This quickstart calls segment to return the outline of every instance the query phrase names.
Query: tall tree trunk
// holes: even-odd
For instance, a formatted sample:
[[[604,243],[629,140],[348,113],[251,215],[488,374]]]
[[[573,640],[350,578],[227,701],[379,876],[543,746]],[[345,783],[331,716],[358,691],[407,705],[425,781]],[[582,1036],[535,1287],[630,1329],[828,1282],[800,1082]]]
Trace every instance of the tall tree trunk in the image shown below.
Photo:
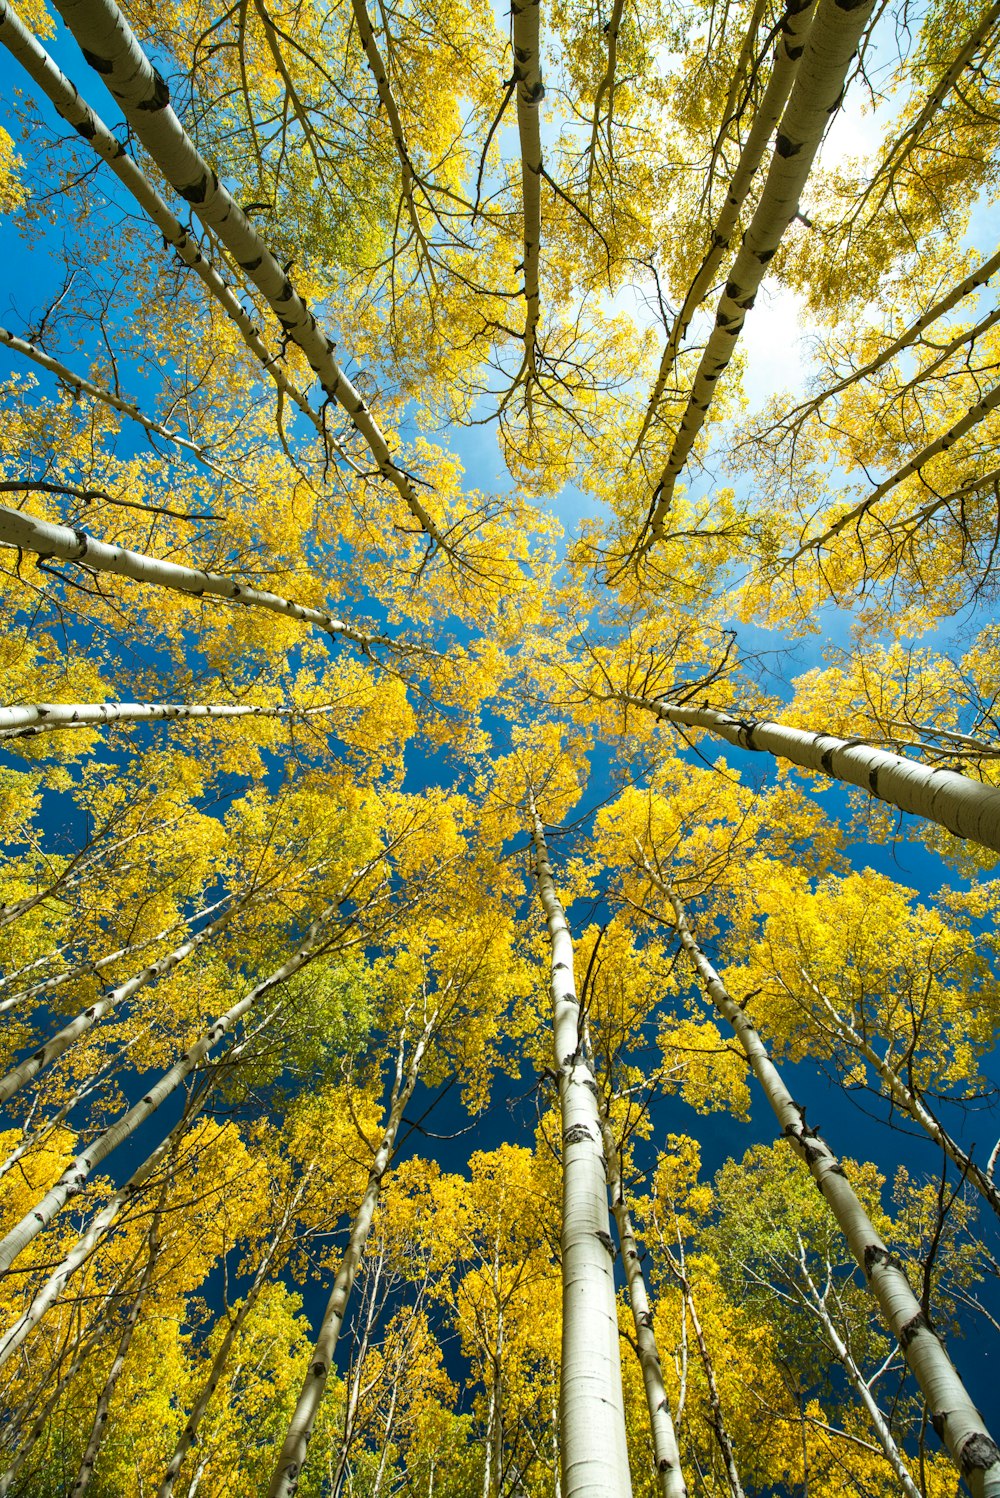
[[[687,1273],[682,1240],[678,1231],[678,1252],[676,1256],[663,1244],[671,1271],[677,1280],[682,1293],[684,1311],[690,1320],[705,1378],[711,1412],[711,1425],[725,1468],[731,1498],[746,1498],[736,1461],[734,1445],[726,1425],[713,1362],[701,1322],[692,1285]]]
[[[344,638],[359,646],[367,656],[374,645],[396,652],[412,653],[415,648],[400,644],[384,636],[365,634],[324,610],[301,604],[228,577],[157,558],[100,541],[79,530],[47,522],[0,505],[0,543],[46,558],[55,557],[69,561],[84,561],[94,572],[107,573],[158,586],[192,597],[212,596],[243,607],[256,608],[312,625],[330,636]]]
[[[630,1498],[631,1485],[625,1429],[610,1220],[595,1076],[582,1046],[580,1007],[575,988],[572,943],[565,914],[557,896],[542,823],[532,795],[530,803],[535,875],[550,939],[555,1067],[558,1079],[562,1129],[563,1217],[561,1240],[563,1319],[560,1406],[561,1465],[563,1498]]]
[[[49,1395],[40,1409],[32,1409],[33,1421],[10,1464],[0,1478],[0,1498],[7,1494],[35,1445],[45,1431],[46,1424],[62,1396],[104,1333],[105,1316],[103,1311],[85,1335],[78,1340],[69,1368],[56,1379]],[[114,1290],[107,1298],[108,1304],[114,1297]]]
[[[212,914],[231,897],[227,896],[192,913],[190,917],[181,917],[155,935],[127,945],[93,960],[81,962],[47,979],[41,980],[0,1001],[0,1013],[4,1013],[14,1006],[28,1001],[84,976],[95,976],[106,967],[126,957],[130,957],[168,938],[183,926],[190,927],[194,922]],[[68,943],[56,955],[61,955],[73,943]]]
[[[599,1111],[612,1213],[616,1224],[619,1246],[626,1277],[635,1335],[635,1348],[642,1372],[655,1465],[660,1489],[665,1498],[688,1498],[655,1334],[653,1311],[650,1304],[635,1236],[625,1198],[620,1156],[608,1115],[599,1095]]]
[[[381,475],[391,483],[424,532],[445,552],[453,549],[429,515],[411,478],[393,459],[386,439],[363,399],[335,358],[334,345],[293,285],[279,261],[208,163],[201,157],[171,106],[169,88],[143,51],[114,0],[59,0],[58,12],[116,100],[129,125],[176,192],[189,203],[204,225],[223,245],[265,299],[284,332],[304,353],[328,397],[342,408],[364,439]]]
[[[861,789],[899,809],[937,823],[959,837],[969,839],[1000,853],[1000,789],[946,769],[935,768],[870,745],[765,720],[755,720],[718,709],[680,705],[622,692],[613,695],[620,705],[638,707],[676,726],[702,728],[734,746],[753,751],[765,751],[806,769],[817,771]]]
[[[30,1304],[0,1341],[0,1368],[8,1360],[55,1302],[76,1272],[91,1259],[124,1207],[135,1198],[141,1189],[176,1147],[204,1105],[214,1084],[214,1078],[208,1078],[189,1096],[180,1119],[97,1214],[35,1294]]]
[[[105,726],[128,722],[190,721],[199,720],[225,721],[251,717],[302,719],[334,713],[338,710],[338,703],[305,708],[236,704],[190,704],[113,702],[104,704],[86,703],[64,704],[42,703],[0,707],[0,740],[37,735],[55,730]]]
[[[833,1152],[805,1122],[805,1109],[792,1099],[757,1032],[741,1008],[732,1000],[718,975],[692,936],[682,903],[670,887],[650,875],[671,903],[681,944],[690,957],[713,1005],[732,1027],[791,1146],[808,1167],[822,1195],[838,1223],[921,1390],[934,1417],[935,1427],[976,1498],[1000,1498],[1000,1453],[968,1395],[940,1339],[929,1324],[900,1264],[886,1248]]]
[[[75,1159],[51,1188],[0,1241],[0,1272],[8,1268],[23,1250],[53,1219],[66,1203],[82,1191],[91,1172],[136,1131],[203,1061],[214,1047],[261,997],[283,983],[329,946],[331,938],[324,935],[322,921],[311,926],[307,937],[290,958],[215,1021],[209,1028],[147,1091],[141,1100],[104,1131]]]
[[[423,1057],[437,1025],[439,1015],[435,1012],[425,1025],[407,1067],[404,1062],[403,1039],[400,1043],[386,1123],[370,1170],[366,1190],[351,1228],[348,1244],[332,1288],[305,1379],[268,1489],[268,1498],[291,1498],[296,1493],[317,1413],[326,1386],[351,1291],[365,1247],[384,1178],[390,1166],[403,1113],[416,1084]]]
[[[107,1432],[111,1398],[121,1374],[141,1311],[149,1290],[161,1246],[159,1226],[169,1182],[165,1180],[161,1189],[158,1203],[154,1211],[150,1228],[146,1263],[135,1295],[131,1301],[113,1361],[98,1397],[94,1420],[76,1480],[70,1492],[70,1498],[80,1498],[89,1485],[100,1449]]]
[[[672,324],[652,394],[633,451],[638,452],[657,410],[692,317],[711,290],[730,245],[738,220],[767,145],[785,107],[796,73],[815,6],[815,0],[789,0],[782,19],[767,84],[744,144],[723,206],[714,227],[709,248]]]
[[[541,180],[543,164],[539,117],[539,105],[544,96],[540,59],[540,0],[511,0],[512,40],[514,55],[513,79],[516,84],[516,109],[521,155],[523,222],[523,264],[525,315],[522,373],[530,396],[531,386],[537,375],[537,334],[540,315],[539,271],[541,230]]]
[[[363,1330],[352,1356],[351,1373],[344,1417],[344,1431],[337,1457],[337,1463],[330,1481],[330,1498],[340,1498],[346,1478],[350,1452],[356,1434],[358,1411],[362,1393],[364,1372],[372,1334],[376,1319],[384,1307],[386,1296],[380,1294],[385,1257],[384,1250],[376,1260],[369,1277],[363,1298],[364,1312]]]
[[[644,555],[663,537],[675,487],[703,426],[720,379],[735,352],[742,329],[769,264],[798,211],[800,196],[832,114],[839,108],[849,67],[872,12],[874,0],[843,4],[840,0],[818,0],[817,11],[806,35],[803,52],[780,124],[768,173],[759,200],[729,275],[673,447],[659,479],[637,552]]]
[[[82,1036],[105,1016],[148,984],[169,974],[189,955],[224,928],[232,918],[237,907],[232,906],[202,931],[163,956],[126,982],[111,990],[79,1014],[27,1058],[0,1079],[0,1103],[6,1102],[17,1090],[65,1053]]]
[[[360,468],[326,430],[324,416],[288,378],[280,362],[280,356],[267,348],[237,295],[121,145],[119,140],[97,115],[7,3],[0,6],[0,39],[64,118],[118,178],[187,269],[199,277],[212,299],[224,310],[265,375],[273,382],[278,392],[278,423],[280,429],[282,401],[289,399],[311,422],[331,458],[344,460],[360,472]]]

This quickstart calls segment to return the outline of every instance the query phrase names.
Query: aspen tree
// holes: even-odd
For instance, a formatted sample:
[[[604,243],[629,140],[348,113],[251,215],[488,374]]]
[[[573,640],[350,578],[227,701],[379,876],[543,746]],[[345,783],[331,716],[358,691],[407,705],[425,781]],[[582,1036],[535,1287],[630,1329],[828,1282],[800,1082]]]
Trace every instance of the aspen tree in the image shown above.
[[[563,1343],[560,1392],[562,1485],[565,1498],[586,1494],[631,1494],[625,1434],[608,1201],[594,1075],[581,1046],[580,1009],[575,990],[572,943],[566,918],[556,891],[542,822],[533,795],[528,806],[532,830],[534,873],[550,939],[554,1045],[562,1132],[563,1186],[562,1270],[563,1284]]]
[[[654,1451],[654,1460],[664,1498],[686,1498],[687,1488],[684,1482],[668,1399],[664,1386],[651,1309],[642,1269],[639,1252],[623,1187],[620,1158],[606,1110],[601,1109],[600,1117],[612,1211],[615,1221],[635,1330],[637,1354],[641,1363]]]
[[[330,947],[344,931],[329,932],[321,920],[310,928],[305,939],[289,958],[214,1021],[211,1027],[166,1071],[150,1086],[144,1097],[99,1136],[77,1157],[61,1179],[0,1242],[0,1266],[7,1268],[34,1237],[43,1229],[71,1198],[82,1190],[89,1175],[116,1147],[127,1139],[203,1061],[210,1051],[260,999]]]
[[[171,972],[191,953],[226,927],[235,912],[231,908],[196,935],[147,967],[125,983],[111,990],[62,1028],[30,1056],[0,1079],[0,1102],[6,1102],[17,1090],[63,1054],[83,1035],[106,1014],[129,999],[145,985]]]
[[[766,87],[746,138],[720,214],[712,230],[709,249],[673,320],[654,387],[634,447],[639,450],[660,403],[693,315],[709,293],[728,249],[742,209],[770,138],[779,121],[795,77],[814,10],[814,0],[790,0],[782,18]]]
[[[109,1405],[127,1356],[137,1322],[150,1287],[161,1245],[160,1223],[167,1186],[164,1182],[150,1225],[147,1256],[137,1289],[128,1308],[113,1361],[99,1395],[93,1423],[81,1463],[79,1473],[71,1489],[73,1498],[86,1491],[90,1483],[99,1451],[108,1427]]]
[[[0,506],[0,544],[46,557],[86,563],[92,569],[163,587],[194,597],[213,596],[244,607],[261,609],[310,624],[332,637],[348,639],[369,655],[373,646],[400,650],[404,655],[422,647],[399,645],[383,636],[365,634],[326,611],[306,606],[231,578],[138,553],[99,541],[80,530],[61,526]]]
[[[976,1496],[1000,1492],[996,1451],[927,1318],[997,1317],[974,1283],[997,1267],[969,1230],[976,1193],[996,1208],[995,1161],[945,1110],[983,1086],[995,1017],[996,893],[976,865],[1000,850],[995,460],[999,311],[980,295],[999,265],[981,210],[1000,183],[998,0],[930,0],[915,32],[902,12],[848,0],[514,0],[508,75],[503,18],[469,0],[321,7],[271,0],[236,5],[58,0],[59,12],[122,111],[102,120],[45,50],[55,28],[41,0],[0,1],[0,38],[28,95],[0,131],[0,206],[33,253],[0,346],[12,372],[0,400],[0,830],[7,844],[0,885],[0,1091],[17,1123],[0,1137],[4,1492],[220,1492],[571,1498],[698,1488],[713,1492],[952,1491],[954,1458]],[[875,1167],[838,1165],[776,1076],[785,1055],[870,1088],[906,1128],[884,1138],[896,1161],[896,1223],[884,1229]],[[897,809],[971,882],[889,922],[889,880],[846,872],[857,846],[822,806],[831,777],[868,795],[868,840],[887,840]],[[823,632],[831,599],[854,643],[769,722],[760,624]],[[789,1140],[698,1183],[697,1142],[667,1132],[674,1107],[715,1114],[704,1140],[730,1150],[748,1110],[754,1070]],[[742,329],[775,271],[785,313],[810,337],[808,387],[753,409],[796,339],[758,306],[764,365]],[[546,841],[558,824],[566,890],[605,943],[582,987]],[[740,758],[697,768],[708,737],[806,770],[758,793]],[[693,941],[682,899],[725,947],[741,1010]],[[959,661],[933,632],[972,602],[986,628]],[[716,1005],[713,1017],[678,977],[674,927]],[[841,108],[846,88],[878,103],[855,134]],[[524,901],[523,832],[549,940]],[[939,1188],[908,1174],[929,1142],[943,1169]],[[502,453],[495,494],[470,488],[491,465],[490,423]],[[918,1377],[891,1405],[881,1394],[906,1359]],[[851,923],[857,908],[883,938],[877,959]],[[666,752],[656,720],[671,723],[693,754]],[[882,1238],[920,1267],[911,1286]],[[538,1100],[535,1150],[517,1139]],[[932,1420],[948,1450],[926,1453]]]
[[[676,1277],[682,1292],[685,1314],[690,1318],[705,1376],[710,1403],[712,1428],[723,1459],[728,1484],[732,1498],[746,1498],[736,1459],[734,1445],[726,1424],[715,1374],[714,1366],[698,1311],[695,1294],[686,1270],[683,1242],[678,1240],[676,1262],[672,1251],[661,1238],[661,1245],[666,1251],[670,1268]]]
[[[801,1276],[811,1306],[820,1320],[826,1338],[835,1355],[843,1366],[852,1389],[865,1410],[892,1470],[906,1498],[920,1498],[920,1491],[904,1460],[903,1456],[869,1387],[827,1309],[825,1298],[812,1280],[806,1259],[805,1249],[800,1236],[798,1240],[798,1248]]]
[[[537,378],[537,345],[540,310],[539,275],[541,236],[541,182],[543,162],[539,122],[539,106],[544,96],[541,68],[539,34],[540,0],[511,0],[512,36],[516,106],[521,153],[523,220],[523,265],[525,309],[522,366],[517,378],[525,383],[525,398],[530,410],[533,383]]]
[[[408,1058],[401,1038],[383,1132],[371,1164],[366,1191],[352,1224],[348,1246],[334,1281],[311,1357],[308,1371],[297,1402],[271,1480],[268,1498],[290,1498],[297,1490],[316,1416],[332,1367],[332,1363],[350,1294],[364,1250],[384,1177],[392,1161],[397,1135],[404,1111],[416,1085],[423,1057],[440,1017],[435,1010],[419,1034]]]
[[[99,62],[101,74],[131,126],[175,190],[191,204],[209,230],[214,232],[237,264],[252,279],[286,334],[298,344],[317,374],[327,396],[340,405],[362,435],[377,464],[379,473],[395,486],[408,509],[435,546],[446,552],[452,549],[426,509],[411,476],[394,461],[386,439],[368,407],[334,356],[332,340],[323,332],[269,247],[193,145],[173,110],[167,86],[151,64],[113,0],[80,0],[63,5],[60,13],[93,67]]]
[[[868,3],[844,9],[833,0],[819,0],[814,18],[809,27],[787,105],[779,123],[774,153],[760,198],[727,282],[688,404],[667,463],[658,482],[637,549],[643,555],[662,539],[676,483],[704,423],[717,383],[730,360],[768,264],[798,210],[800,196],[831,113],[839,107],[847,71],[872,12]]]
[[[100,704],[80,703],[41,703],[19,706],[0,707],[0,738],[31,736],[57,730],[140,722],[184,722],[201,719],[226,721],[249,717],[269,717],[294,720],[327,715],[337,712],[337,705],[296,708],[284,706],[214,703],[207,704],[115,703]]]
[[[322,416],[288,377],[277,356],[264,343],[236,293],[150,183],[122,149],[113,132],[101,120],[18,17],[12,6],[5,3],[0,14],[0,40],[42,89],[58,111],[116,175],[188,269],[196,273],[211,296],[231,320],[262,371],[276,385],[280,399],[288,398],[312,423],[332,457],[347,458],[340,444],[327,433]],[[85,386],[75,376],[64,374],[57,362],[46,356],[46,366],[69,385],[95,395],[97,388],[89,381]],[[136,406],[117,397],[110,403],[152,430]],[[13,336],[0,335],[12,347],[25,354],[31,345],[25,340],[10,341]]]
[[[767,720],[745,719],[736,714],[708,707],[690,707],[622,692],[613,698],[624,706],[639,708],[681,728],[702,728],[739,748],[768,752],[805,769],[817,771],[858,787],[896,807],[940,824],[958,837],[970,839],[994,851],[1000,851],[1000,791],[947,769],[928,766],[865,743],[852,742],[834,735],[810,732]]]
[[[668,886],[660,886],[672,907],[681,942],[692,961],[712,1003],[731,1024],[787,1138],[808,1167],[843,1233],[931,1408],[941,1415],[935,1426],[974,1495],[1000,1494],[1000,1454],[963,1386],[937,1334],[933,1331],[901,1268],[881,1240],[833,1152],[805,1122],[805,1110],[792,1100],[753,1025],[731,997],[691,934],[682,904]]]

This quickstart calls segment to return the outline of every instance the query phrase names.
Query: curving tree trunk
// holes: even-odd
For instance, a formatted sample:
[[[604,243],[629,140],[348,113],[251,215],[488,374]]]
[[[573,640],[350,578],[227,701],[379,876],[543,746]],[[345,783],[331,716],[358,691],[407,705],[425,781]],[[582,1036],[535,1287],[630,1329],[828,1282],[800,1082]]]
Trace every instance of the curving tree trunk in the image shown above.
[[[768,143],[780,119],[794,81],[817,0],[789,0],[782,19],[767,84],[744,144],[723,205],[713,229],[708,251],[673,321],[656,380],[633,452],[638,452],[658,408],[693,315],[711,291],[730,245],[751,186]]]
[[[322,413],[316,411],[304,394],[288,379],[280,364],[280,355],[267,348],[237,295],[111,132],[18,17],[7,0],[0,0],[0,40],[81,138],[114,173],[186,267],[197,275],[213,300],[224,310],[260,367],[278,390],[280,404],[286,397],[305,415],[317,432],[331,457],[349,462],[352,467],[359,468],[327,432]]]

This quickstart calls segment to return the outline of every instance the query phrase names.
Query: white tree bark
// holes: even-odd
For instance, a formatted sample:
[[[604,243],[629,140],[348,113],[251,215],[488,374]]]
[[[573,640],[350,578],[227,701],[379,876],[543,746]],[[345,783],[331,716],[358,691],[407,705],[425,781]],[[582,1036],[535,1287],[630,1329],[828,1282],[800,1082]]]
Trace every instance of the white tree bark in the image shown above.
[[[56,109],[103,162],[108,165],[187,268],[193,271],[236,327],[248,349],[279,392],[279,402],[286,397],[310,420],[331,457],[347,461],[354,469],[358,467],[327,432],[322,414],[315,411],[306,396],[288,379],[279,362],[280,356],[268,350],[238,297],[114,136],[17,16],[8,0],[0,0],[0,40],[47,96]]]
[[[256,608],[307,623],[331,636],[349,640],[370,656],[373,647],[380,647],[406,655],[420,648],[398,643],[385,636],[363,633],[322,609],[307,606],[225,576],[167,561],[96,540],[85,532],[41,520],[22,512],[0,506],[0,544],[38,555],[85,563],[91,569],[166,588],[188,596],[218,598],[245,607]]]
[[[560,1451],[563,1498],[630,1498],[631,1484],[625,1429],[610,1220],[595,1076],[582,1046],[580,1006],[575,989],[572,942],[566,917],[557,894],[542,824],[532,796],[530,806],[536,882],[550,937],[555,1067],[558,1078],[562,1129],[563,1217],[561,1240],[563,1318],[560,1405]]]
[[[131,1201],[157,1168],[162,1164],[201,1111],[214,1087],[216,1078],[210,1074],[187,1099],[181,1118],[97,1214],[34,1296],[29,1306],[0,1341],[0,1368],[7,1361],[58,1298],[72,1277],[91,1257],[107,1235],[123,1208]],[[247,1035],[228,1052],[227,1061],[230,1066],[250,1043],[253,1035]],[[267,1025],[273,1017],[273,1013],[265,1016],[257,1029]]]
[[[703,426],[720,379],[736,349],[744,323],[767,269],[786,231],[798,213],[800,196],[825,132],[842,99],[847,72],[872,11],[874,0],[818,0],[817,11],[806,35],[804,49],[781,121],[765,184],[729,276],[673,447],[659,480],[644,530],[636,547],[637,555],[646,554],[663,536],[675,486]]]
[[[331,1291],[309,1366],[268,1490],[268,1498],[292,1498],[297,1491],[317,1413],[327,1383],[350,1295],[366,1244],[383,1181],[393,1158],[398,1130],[406,1106],[416,1084],[423,1057],[435,1031],[439,1016],[436,1011],[425,1025],[408,1064],[404,1069],[403,1039],[400,1044],[387,1119],[370,1171],[364,1196],[352,1224],[348,1243]]]
[[[8,1493],[22,1467],[45,1429],[47,1421],[64,1393],[104,1333],[104,1313],[101,1312],[88,1332],[77,1341],[69,1367],[54,1382],[51,1392],[43,1405],[37,1412],[30,1428],[25,1434],[9,1466],[0,1478],[0,1498]],[[116,1293],[116,1289],[108,1293],[105,1301],[109,1306]]]
[[[522,371],[529,387],[536,376],[537,333],[540,316],[539,272],[541,229],[541,177],[543,166],[539,116],[539,106],[545,92],[541,74],[539,33],[540,0],[511,0],[512,40],[514,55],[513,79],[516,84],[516,109],[521,154],[522,174],[524,295],[526,304]]]
[[[679,1452],[654,1329],[654,1320],[630,1215],[625,1198],[620,1157],[607,1111],[601,1105],[599,1096],[599,1112],[612,1214],[616,1224],[620,1252],[624,1266],[635,1335],[635,1348],[642,1372],[656,1470],[660,1489],[665,1498],[687,1498],[687,1489],[681,1468]]]
[[[803,768],[820,772],[866,791],[901,810],[935,822],[961,838],[969,839],[1000,853],[1000,790],[949,770],[932,767],[862,742],[787,726],[776,722],[746,718],[714,708],[673,704],[623,692],[613,696],[621,705],[640,708],[680,728],[702,728],[738,748],[768,752]]]
[[[768,143],[785,107],[797,70],[815,6],[815,0],[789,0],[782,19],[767,84],[740,155],[724,204],[714,227],[709,248],[672,324],[652,394],[633,450],[638,451],[658,407],[692,317],[711,290],[733,236],[742,209]]]
[[[786,1137],[811,1174],[842,1231],[926,1401],[934,1428],[953,1458],[975,1498],[1000,1498],[1000,1454],[939,1338],[929,1324],[899,1262],[890,1254],[854,1191],[836,1155],[806,1122],[804,1108],[792,1099],[754,1026],[728,993],[719,976],[693,938],[681,900],[645,863],[645,873],[670,902],[681,943],[690,957],[714,1007],[730,1023]]]
[[[175,190],[190,205],[207,229],[217,237],[268,303],[285,334],[303,350],[327,397],[343,408],[366,443],[383,478],[392,483],[412,515],[436,546],[447,552],[453,550],[428,513],[410,476],[393,459],[387,441],[367,406],[335,358],[333,341],[325,334],[268,246],[208,163],[201,157],[171,106],[169,89],[142,49],[114,0],[59,0],[59,13],[120,107],[130,127]]]
[[[196,922],[211,916],[231,898],[226,893],[218,900],[193,912],[187,917],[182,917],[154,935],[115,950],[91,961],[84,961],[25,988],[0,1001],[0,1015],[13,1007],[49,992],[81,977],[100,973],[103,969],[124,958],[133,956],[166,939],[182,928],[190,929]],[[53,955],[61,955],[71,946],[71,942]]]
[[[236,704],[190,704],[114,702],[105,704],[85,703],[41,703],[0,707],[0,740],[37,735],[55,730],[105,726],[128,722],[188,721],[203,719],[225,721],[248,717],[283,718],[295,720],[331,714],[338,710],[338,703],[306,708]]]

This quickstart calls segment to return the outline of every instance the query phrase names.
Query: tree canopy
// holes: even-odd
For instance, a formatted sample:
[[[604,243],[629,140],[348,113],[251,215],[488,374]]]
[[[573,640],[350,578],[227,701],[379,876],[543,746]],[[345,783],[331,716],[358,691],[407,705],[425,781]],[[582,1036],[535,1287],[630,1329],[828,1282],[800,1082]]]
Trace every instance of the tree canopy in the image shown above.
[[[987,1360],[1000,1325],[997,859],[1000,854],[1000,320],[995,204],[1000,160],[1000,4],[948,0],[512,0],[509,9],[449,0],[0,0],[0,193],[9,293],[3,315],[0,450],[0,1495],[425,1498],[1000,1496],[999,1410]]]

